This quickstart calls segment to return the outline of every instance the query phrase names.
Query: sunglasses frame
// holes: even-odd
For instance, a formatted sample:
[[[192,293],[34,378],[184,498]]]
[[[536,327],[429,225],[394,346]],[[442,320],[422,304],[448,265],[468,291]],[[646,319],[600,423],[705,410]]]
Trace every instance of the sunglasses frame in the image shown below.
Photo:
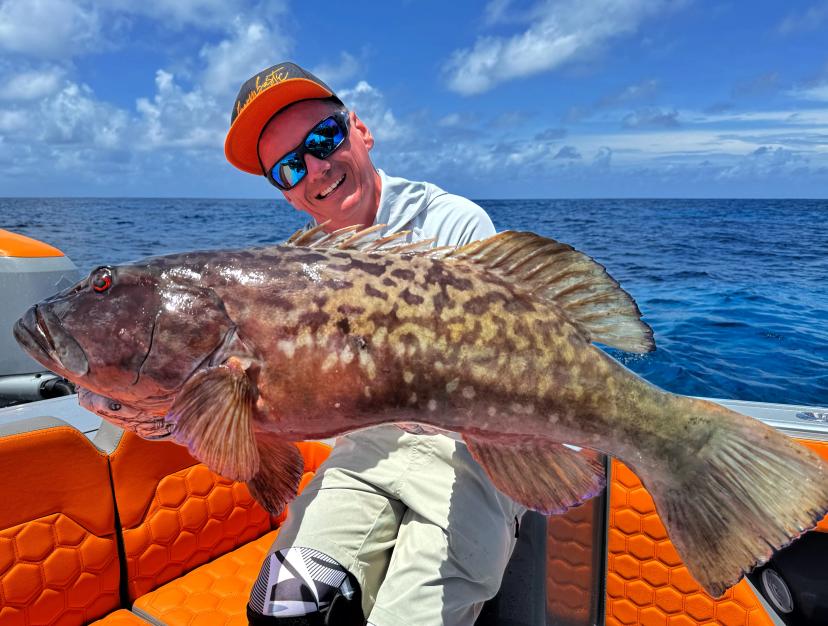
[[[315,157],[321,159],[325,159],[338,150],[345,142],[349,136],[349,112],[346,110],[340,110],[316,123],[297,146],[287,152],[274,162],[273,166],[269,169],[265,171],[262,163],[262,168],[265,172],[264,176],[272,185],[283,191],[287,191],[293,189],[300,184],[307,174],[307,165],[305,159],[305,155],[309,153]],[[342,140],[329,152],[325,156],[321,157],[314,154],[312,150],[307,147],[306,143],[311,135],[323,124],[330,120],[334,120],[343,136]],[[301,159],[304,166],[304,172],[297,182],[291,186],[286,187],[277,180],[273,175],[274,170],[289,156],[295,154],[297,159]]]

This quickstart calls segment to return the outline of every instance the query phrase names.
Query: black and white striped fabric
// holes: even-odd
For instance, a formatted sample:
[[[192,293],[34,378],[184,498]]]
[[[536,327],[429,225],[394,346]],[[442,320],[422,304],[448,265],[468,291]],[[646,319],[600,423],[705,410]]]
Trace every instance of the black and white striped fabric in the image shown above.
[[[258,577],[251,592],[249,608],[265,616],[282,617],[302,616],[320,612],[327,608],[336,592],[347,579],[347,571],[335,560],[323,553],[309,548],[299,547],[291,547],[271,554],[264,561]]]

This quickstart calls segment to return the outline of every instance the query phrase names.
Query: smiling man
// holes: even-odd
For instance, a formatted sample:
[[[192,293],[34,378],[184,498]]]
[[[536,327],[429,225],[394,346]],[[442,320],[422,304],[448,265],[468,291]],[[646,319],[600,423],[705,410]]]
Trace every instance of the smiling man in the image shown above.
[[[458,437],[409,425],[376,427],[339,438],[330,457],[290,508],[290,514],[263,566],[251,593],[247,616],[254,625],[364,624],[366,619],[375,626],[473,625],[484,601],[496,594],[515,541],[516,526],[523,509],[497,491]],[[229,161],[243,171],[265,176],[294,208],[306,212],[329,231],[352,225],[385,224],[380,236],[408,230],[407,241],[435,238],[437,245],[460,245],[495,234],[493,224],[479,205],[429,184],[390,176],[374,167],[369,154],[375,139],[366,125],[322,81],[293,63],[282,63],[261,72],[242,84],[233,112],[224,150]]]

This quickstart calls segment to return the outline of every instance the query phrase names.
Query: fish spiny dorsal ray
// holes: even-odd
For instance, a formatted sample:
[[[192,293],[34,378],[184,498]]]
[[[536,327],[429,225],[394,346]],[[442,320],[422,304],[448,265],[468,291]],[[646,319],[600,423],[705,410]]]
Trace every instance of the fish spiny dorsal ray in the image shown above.
[[[459,248],[445,255],[446,259],[464,260],[480,267],[523,289],[536,298],[557,304],[589,340],[630,352],[643,353],[655,350],[652,329],[640,319],[641,313],[633,298],[609,275],[604,267],[588,256],[565,244],[527,232],[505,231],[494,236]]]
[[[345,227],[327,234],[322,230],[329,222],[325,222],[306,230],[300,230],[296,232],[286,241],[286,245],[318,249],[341,250],[351,250],[359,252],[381,252],[385,254],[416,255],[439,257],[454,249],[450,246],[444,246],[437,248],[432,247],[436,240],[432,238],[411,242],[394,243],[406,237],[412,232],[408,230],[395,232],[381,237],[374,236],[387,226],[379,223],[364,229],[358,225]]]
[[[327,221],[309,228],[297,230],[285,243],[289,245],[298,246],[304,246],[325,235],[323,228],[330,222]]]

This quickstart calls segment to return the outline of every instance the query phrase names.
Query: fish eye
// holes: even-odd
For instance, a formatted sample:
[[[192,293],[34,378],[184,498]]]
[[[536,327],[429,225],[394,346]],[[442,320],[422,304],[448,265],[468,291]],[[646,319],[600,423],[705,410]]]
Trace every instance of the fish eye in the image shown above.
[[[90,284],[93,290],[99,293],[102,293],[108,290],[112,284],[112,276],[110,268],[106,267],[101,267],[92,272],[90,276]]]
[[[109,409],[113,411],[120,411],[122,407],[123,406],[119,403],[114,401],[109,403]]]

